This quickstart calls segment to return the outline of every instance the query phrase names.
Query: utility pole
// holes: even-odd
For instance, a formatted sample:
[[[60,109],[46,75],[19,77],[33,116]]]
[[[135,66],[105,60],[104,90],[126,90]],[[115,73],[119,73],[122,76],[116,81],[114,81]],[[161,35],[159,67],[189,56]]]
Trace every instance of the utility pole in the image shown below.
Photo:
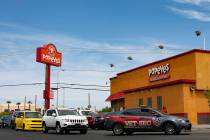
[[[90,93],[88,93],[88,109],[92,108],[91,107],[90,102]]]
[[[59,89],[59,83],[58,85],[59,81],[59,77],[60,69],[58,69],[57,74],[57,98],[56,105],[58,109],[59,102],[58,104],[59,100],[59,92],[58,87]]]
[[[24,111],[26,108],[26,97],[25,95],[24,102]]]
[[[65,88],[63,88],[63,109],[65,106]]]
[[[36,111],[37,99],[37,95],[35,95],[35,103],[34,101],[35,105],[35,111]]]

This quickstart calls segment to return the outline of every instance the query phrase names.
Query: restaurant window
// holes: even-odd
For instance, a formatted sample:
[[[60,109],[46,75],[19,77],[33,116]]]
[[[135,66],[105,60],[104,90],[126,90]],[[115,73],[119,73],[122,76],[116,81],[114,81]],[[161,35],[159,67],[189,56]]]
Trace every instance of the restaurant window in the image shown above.
[[[147,105],[148,107],[152,107],[152,98],[150,97],[148,98],[147,99]]]
[[[143,98],[140,98],[139,101],[139,107],[143,105],[144,105]]]
[[[157,109],[160,110],[162,109],[162,96],[157,96]]]

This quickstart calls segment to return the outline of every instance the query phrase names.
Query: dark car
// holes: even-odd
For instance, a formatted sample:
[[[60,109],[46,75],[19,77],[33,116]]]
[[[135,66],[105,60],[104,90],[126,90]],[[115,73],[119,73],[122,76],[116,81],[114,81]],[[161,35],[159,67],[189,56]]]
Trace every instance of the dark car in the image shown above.
[[[104,129],[104,126],[105,118],[112,115],[116,114],[116,112],[102,112],[104,113],[95,114],[93,117],[93,129]]]
[[[93,116],[96,114],[90,110],[80,110],[78,111],[80,115],[88,117],[87,118],[89,127],[93,129],[93,120],[94,122]]]
[[[2,128],[2,119],[0,117],[0,128]]]
[[[1,118],[2,122],[2,126],[3,128],[8,127],[10,126],[11,120],[11,116],[4,116]]]
[[[128,109],[117,113],[106,118],[104,125],[105,129],[111,131],[113,131],[114,135],[120,135],[124,134],[124,132],[127,134],[131,134],[134,132],[164,132],[169,135],[178,134],[184,129],[184,130],[189,131],[191,130],[191,123],[185,118],[178,117],[165,114],[151,108],[136,108],[134,109]]]

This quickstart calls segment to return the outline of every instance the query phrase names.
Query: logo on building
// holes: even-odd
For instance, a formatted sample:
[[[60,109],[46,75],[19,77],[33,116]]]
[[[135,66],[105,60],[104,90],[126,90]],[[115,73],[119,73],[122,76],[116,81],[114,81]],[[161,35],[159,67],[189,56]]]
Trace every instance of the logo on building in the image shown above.
[[[55,46],[56,45],[51,44],[47,44],[42,47],[38,48],[37,49],[37,54],[36,61],[42,63],[49,64],[55,66],[61,66],[61,61],[62,57],[61,53],[57,52],[57,50]]]
[[[170,73],[169,75],[170,68],[170,64],[164,64],[166,65],[157,66],[159,67],[154,67],[148,70],[149,78],[149,80],[150,82],[162,80],[170,78]]]

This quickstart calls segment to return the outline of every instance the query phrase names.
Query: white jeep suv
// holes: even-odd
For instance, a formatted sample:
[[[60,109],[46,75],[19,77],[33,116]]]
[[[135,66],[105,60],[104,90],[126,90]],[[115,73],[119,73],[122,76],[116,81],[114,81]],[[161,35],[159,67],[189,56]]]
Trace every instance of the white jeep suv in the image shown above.
[[[48,109],[42,119],[43,131],[45,133],[46,133],[51,129],[56,130],[56,133],[63,133],[64,130],[66,132],[64,133],[69,133],[69,131],[74,130],[80,131],[81,134],[86,134],[88,129],[88,121],[86,117],[84,116],[80,116],[78,112],[76,110],[72,109],[68,109],[62,108],[64,109]]]

